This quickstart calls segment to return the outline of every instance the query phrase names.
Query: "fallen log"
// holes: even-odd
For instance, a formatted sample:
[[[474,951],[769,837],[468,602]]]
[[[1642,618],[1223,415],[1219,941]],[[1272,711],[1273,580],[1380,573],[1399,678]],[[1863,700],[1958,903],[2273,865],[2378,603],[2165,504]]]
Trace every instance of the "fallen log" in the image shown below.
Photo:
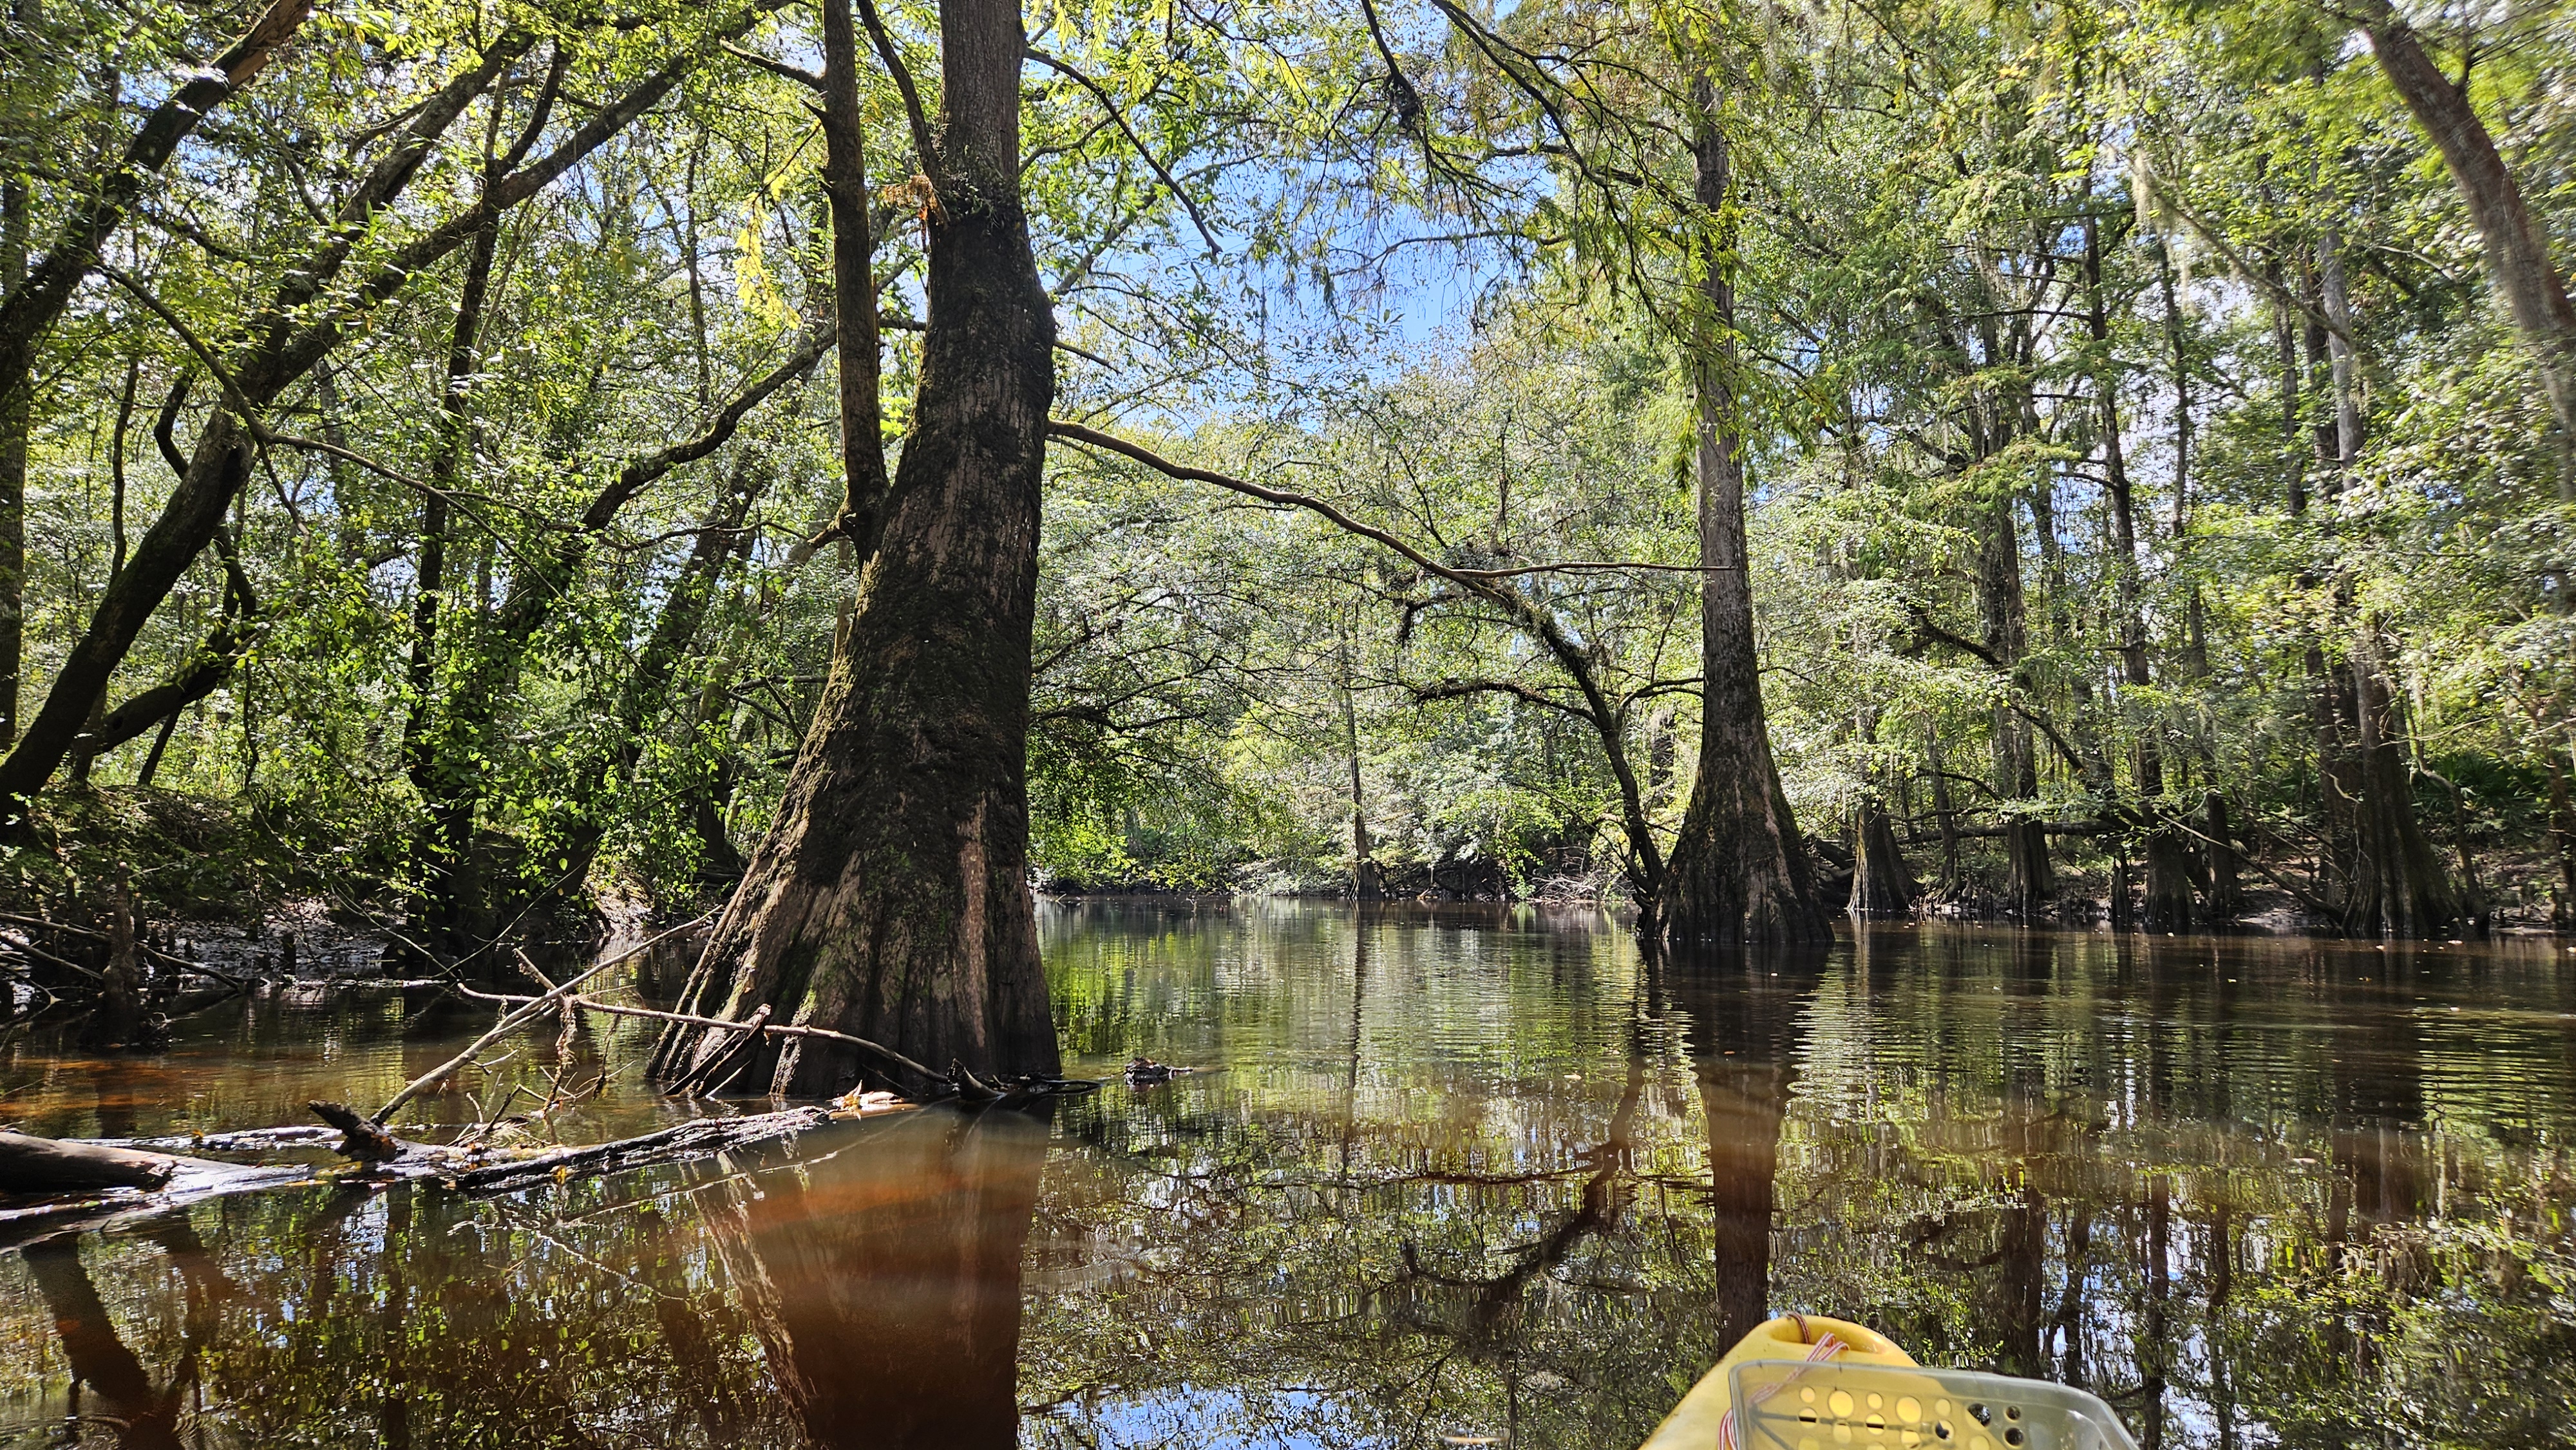
[[[84,1142],[52,1140],[0,1129],[0,1191],[25,1194],[32,1202],[0,1203],[0,1250],[66,1232],[147,1218],[212,1196],[332,1184],[363,1188],[420,1179],[472,1195],[501,1193],[572,1179],[697,1159],[786,1140],[816,1128],[910,1109],[890,1093],[868,1093],[775,1113],[698,1119],[629,1138],[532,1152],[444,1147],[394,1139],[395,1157],[326,1167],[311,1162],[244,1164],[150,1150],[181,1147],[198,1153],[333,1148],[334,1129],[296,1126],[199,1135]],[[97,1177],[8,1177],[11,1163],[127,1164],[127,1177],[113,1182]]]
[[[192,1155],[209,1152],[254,1152],[292,1147],[327,1147],[337,1130],[324,1126],[291,1125],[267,1128],[97,1140],[57,1140],[68,1143]]]
[[[892,1110],[891,1095],[879,1095],[887,1101],[843,1111],[811,1106],[746,1117],[700,1119],[655,1132],[602,1144],[565,1148],[452,1174],[442,1181],[466,1193],[491,1193],[526,1187],[580,1172],[598,1173],[737,1150],[790,1136],[843,1118]]]
[[[121,1187],[151,1190],[163,1187],[176,1174],[181,1161],[168,1155],[116,1147],[66,1142],[0,1129],[0,1192],[48,1193]]]

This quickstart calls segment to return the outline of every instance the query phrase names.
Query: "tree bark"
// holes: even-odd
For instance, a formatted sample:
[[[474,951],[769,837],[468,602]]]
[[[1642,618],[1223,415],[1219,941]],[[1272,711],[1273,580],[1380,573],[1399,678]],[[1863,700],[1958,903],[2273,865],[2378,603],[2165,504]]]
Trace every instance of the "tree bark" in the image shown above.
[[[1697,414],[1698,526],[1702,568],[1703,704],[1700,746],[1692,792],[1655,907],[1663,934],[1673,941],[1722,940],[1804,943],[1831,938],[1815,884],[1813,866],[1776,769],[1761,692],[1744,518],[1740,404],[1735,385],[1734,227],[1728,216],[1731,156],[1713,79],[1704,73],[1695,86],[1696,198],[1706,227],[1703,325],[1693,375]]]
[[[890,485],[882,435],[880,338],[857,58],[848,0],[820,0],[824,57],[822,123],[826,154],[822,176],[833,225],[832,272],[836,318],[839,411],[846,497],[834,526],[864,558],[874,552]]]
[[[2381,645],[2376,623],[2365,621],[2352,664],[2359,734],[2360,794],[2356,807],[2354,887],[2346,905],[2349,929],[2404,938],[2435,936],[2466,915],[2467,908],[2439,854],[2422,830],[2414,808],[2410,774],[2399,730],[2397,709],[2384,674]]]
[[[1905,862],[1885,798],[1874,791],[1864,796],[1860,809],[1849,914],[1865,918],[1903,917],[1910,915],[1921,890]]]
[[[2424,50],[2417,35],[2385,0],[2356,0],[2365,31],[2384,74],[2440,152],[2479,230],[2488,267],[2515,327],[2532,356],[2560,434],[2558,486],[2561,501],[2576,501],[2576,307],[2548,253],[2547,238],[2466,93],[2448,79]]]
[[[2204,825],[2209,879],[2207,920],[2210,925],[2231,925],[2243,912],[2243,903],[2239,879],[2240,859],[2236,845],[2225,795],[2213,789],[2206,796]]]
[[[24,516],[32,390],[24,367],[15,378],[0,377],[0,748],[6,748],[16,735],[22,683],[24,598]],[[0,178],[0,305],[14,299],[24,284],[27,263],[30,195],[23,177]]]
[[[479,768],[438,738],[443,724],[437,694],[439,627],[450,590],[446,564],[450,517],[448,498],[466,471],[470,450],[472,381],[476,373],[479,335],[498,241],[496,218],[477,231],[469,245],[453,321],[433,445],[430,491],[421,498],[407,680],[411,697],[402,750],[406,772],[426,811],[414,842],[415,865],[422,877],[422,929],[434,956],[453,957],[471,869],[472,810],[456,806],[450,777],[460,772],[479,774]]]
[[[2120,653],[2125,684],[2140,695],[2152,687],[2134,494],[2127,471],[2116,385],[2117,369],[2108,355],[2110,338],[2097,226],[2088,218],[2085,224],[2088,327],[2096,347],[2103,350],[2096,379],[2110,520],[2114,537],[2120,613]],[[2160,718],[2142,719],[2133,761],[2138,819],[2144,827],[2145,876],[2141,923],[2150,930],[2188,930],[2193,923],[2195,903],[2188,846],[2165,816],[2164,754]],[[2180,341],[2175,341],[2179,390]],[[2180,400],[2187,418],[2188,392]],[[2174,311],[2168,282],[2167,309]],[[2177,488],[2183,465],[2177,463]]]
[[[683,1011],[740,1021],[764,1005],[781,1018],[867,1036],[936,1067],[955,1060],[982,1074],[1053,1075],[1059,1063],[1027,878],[1026,744],[1041,485],[1053,376],[1054,318],[1031,251],[1019,184],[1018,80],[1026,41],[1013,0],[942,0],[945,129],[929,171],[941,203],[929,211],[928,317],[914,424],[889,497],[880,539],[777,814],[683,998]],[[756,1047],[750,1079],[793,1096],[839,1092],[871,1068],[851,1050],[817,1039]],[[677,1027],[656,1048],[654,1072],[681,1076],[723,1045],[723,1034]]]

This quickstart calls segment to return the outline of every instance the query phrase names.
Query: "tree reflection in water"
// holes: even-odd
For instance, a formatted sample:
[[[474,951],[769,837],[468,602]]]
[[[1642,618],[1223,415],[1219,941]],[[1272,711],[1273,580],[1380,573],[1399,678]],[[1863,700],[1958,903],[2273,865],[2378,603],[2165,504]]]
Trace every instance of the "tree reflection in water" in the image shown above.
[[[1093,906],[1046,916],[1055,1005],[1074,1070],[1106,1077],[1135,1052],[1209,1071],[1063,1103],[1054,1122],[922,1112],[818,1131],[793,1148],[469,1201],[433,1188],[245,1196],[0,1257],[0,1450],[49,1445],[675,1446],[1422,1447],[1443,1433],[1508,1434],[1517,1447],[1633,1446],[1745,1323],[1790,1308],[1863,1319],[1930,1361],[2058,1376],[2099,1392],[2162,1450],[2410,1444],[2516,1449],[2576,1444],[2576,972],[2560,951],[1880,928],[1808,962],[1696,953],[1648,962],[1611,922],[1504,908]],[[257,1001],[105,1093],[98,1061],[31,1037],[0,1045],[0,1090],[26,1127],[81,1135],[124,1113],[141,1133],[202,1121],[282,1121],[328,1077],[389,1087],[488,1019],[436,1020],[391,1001],[299,1009]],[[552,1022],[514,1046],[520,1065],[628,1064],[643,1046],[605,1021],[563,1045]],[[618,1077],[575,1132],[604,1137],[687,1112]],[[460,1087],[432,1115],[469,1116]]]
[[[1771,1252],[1781,1129],[1795,1080],[1798,1020],[1828,961],[1824,949],[1737,951],[1667,947],[1661,955],[1659,983],[1672,1007],[1682,1018],[1707,1132],[1714,1270],[1712,1288],[1719,1343],[1731,1344],[1772,1315]]]
[[[767,1355],[769,1371],[814,1446],[829,1450],[1005,1450],[1015,1444],[1021,1415],[1016,1392],[1021,1315],[1021,1266],[1046,1152],[1048,1126],[1029,1114],[1004,1109],[973,1116],[932,1108],[870,1126],[833,1152],[768,1174],[728,1182],[702,1198],[711,1235]]]

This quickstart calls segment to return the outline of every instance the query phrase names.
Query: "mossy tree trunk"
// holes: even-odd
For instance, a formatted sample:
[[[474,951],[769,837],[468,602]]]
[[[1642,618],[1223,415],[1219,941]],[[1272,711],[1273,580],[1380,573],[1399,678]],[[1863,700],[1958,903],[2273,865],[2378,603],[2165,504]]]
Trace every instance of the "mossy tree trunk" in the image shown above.
[[[1027,868],[1026,742],[1041,480],[1053,387],[1053,315],[1034,263],[1019,189],[1018,82],[1025,36],[1011,0],[946,0],[941,7],[945,123],[929,173],[941,201],[929,214],[928,317],[914,422],[880,518],[876,548],[772,828],[715,930],[682,1008],[740,1021],[765,1005],[776,1019],[836,1028],[889,1046],[938,1068],[955,1061],[984,1074],[1053,1074],[1059,1059],[1037,947]],[[743,1082],[790,1095],[838,1093],[862,1077],[856,1049],[791,1038],[754,1048]],[[682,1075],[725,1044],[724,1033],[676,1028],[656,1049],[655,1072]]]

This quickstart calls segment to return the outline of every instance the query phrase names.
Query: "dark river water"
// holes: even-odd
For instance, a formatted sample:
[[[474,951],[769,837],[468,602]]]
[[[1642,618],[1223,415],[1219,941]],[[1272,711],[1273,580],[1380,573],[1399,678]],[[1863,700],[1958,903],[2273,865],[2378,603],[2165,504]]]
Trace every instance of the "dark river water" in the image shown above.
[[[2111,1402],[2145,1446],[2576,1445],[2576,958],[2562,945],[2422,946],[1878,927],[1814,956],[1649,961],[1605,918],[1521,909],[1258,905],[1041,907],[1068,1074],[1109,1077],[1136,1053],[1205,1070],[1060,1103],[1049,1118],[925,1110],[833,1126],[765,1151],[471,1200],[429,1184],[249,1193],[75,1233],[0,1226],[0,1446],[1440,1446],[1633,1447],[1736,1334],[1775,1308],[1864,1320],[1925,1360],[2078,1382]],[[0,1047],[0,1114],[38,1133],[114,1136],[298,1122],[308,1096],[377,1103],[489,1025],[488,1011],[385,991],[265,999],[188,1020],[167,1056],[98,1061],[39,1034]],[[523,1132],[586,1142],[686,1116],[637,1080],[649,1024],[600,1018],[516,1040],[506,1061],[404,1117],[412,1136],[605,1081]]]

